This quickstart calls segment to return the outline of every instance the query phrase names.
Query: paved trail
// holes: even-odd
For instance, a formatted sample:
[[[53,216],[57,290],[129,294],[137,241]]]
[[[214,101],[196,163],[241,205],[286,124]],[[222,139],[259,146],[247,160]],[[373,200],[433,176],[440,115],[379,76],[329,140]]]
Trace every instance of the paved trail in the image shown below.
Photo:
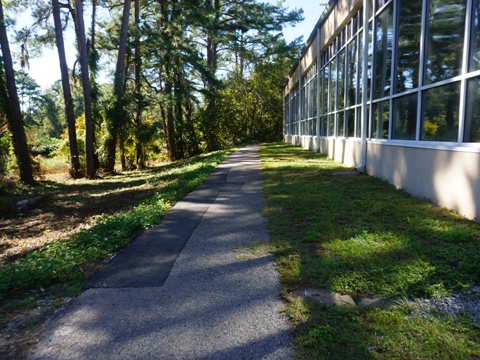
[[[266,256],[250,260],[238,260],[233,249],[253,241],[267,240],[266,220],[258,214],[263,205],[262,180],[257,146],[248,146],[232,154],[220,165],[207,182],[178,203],[157,227],[144,233],[130,246],[118,254],[105,270],[90,280],[88,289],[46,327],[38,344],[31,352],[29,359],[281,359],[293,359],[293,350],[288,346],[291,340],[286,319],[278,312],[282,306],[278,276],[271,258]]]

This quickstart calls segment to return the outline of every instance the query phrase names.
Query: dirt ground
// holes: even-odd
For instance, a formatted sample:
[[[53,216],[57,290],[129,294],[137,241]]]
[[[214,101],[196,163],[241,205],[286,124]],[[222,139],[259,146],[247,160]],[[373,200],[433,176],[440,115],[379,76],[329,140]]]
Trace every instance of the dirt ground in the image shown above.
[[[83,180],[45,180],[40,183],[35,190],[35,194],[15,194],[5,196],[10,200],[9,208],[0,220],[0,266],[12,261],[34,249],[41,247],[48,243],[67,239],[83,228],[92,226],[100,214],[113,214],[133,205],[153,195],[156,187],[149,182],[149,172],[145,173],[130,173],[93,181]],[[26,209],[18,211],[15,204],[19,201],[33,198],[38,196],[43,196],[40,200]]]

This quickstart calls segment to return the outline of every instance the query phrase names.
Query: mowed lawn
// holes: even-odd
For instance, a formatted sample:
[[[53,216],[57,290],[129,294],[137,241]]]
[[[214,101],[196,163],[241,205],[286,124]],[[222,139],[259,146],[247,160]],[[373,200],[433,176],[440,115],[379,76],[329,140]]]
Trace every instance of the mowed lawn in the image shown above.
[[[421,298],[436,299],[467,292],[480,284],[480,225],[448,210],[435,206],[426,200],[414,198],[384,181],[366,175],[339,177],[334,172],[350,170],[320,154],[280,143],[263,145],[261,152],[265,181],[266,206],[263,213],[269,219],[270,251],[274,253],[279,267],[284,296],[289,302],[285,310],[295,327],[295,346],[298,358],[313,359],[480,359],[480,319],[467,312],[452,314],[431,310],[420,309],[412,300]],[[386,308],[334,307],[321,305],[313,301],[296,299],[292,295],[293,291],[305,288],[319,288],[350,295],[356,300],[366,297],[382,296],[393,300],[393,305]],[[473,301],[480,301],[480,294],[473,293]]]

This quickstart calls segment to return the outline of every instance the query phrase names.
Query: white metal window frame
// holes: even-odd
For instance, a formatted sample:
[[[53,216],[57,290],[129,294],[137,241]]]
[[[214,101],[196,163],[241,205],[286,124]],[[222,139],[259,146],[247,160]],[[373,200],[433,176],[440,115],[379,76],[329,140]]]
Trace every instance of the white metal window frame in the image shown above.
[[[396,57],[398,49],[397,37],[398,21],[398,8],[399,4],[397,0],[380,1],[384,3],[377,8],[377,1],[367,0],[373,8],[372,14],[367,21],[363,20],[360,27],[361,9],[354,12],[344,27],[337,32],[321,53],[319,43],[317,43],[319,53],[316,59],[312,64],[316,63],[316,76],[309,79],[308,82],[317,81],[317,109],[316,116],[310,116],[305,119],[300,119],[300,105],[297,110],[297,119],[292,119],[286,115],[286,123],[290,122],[298,130],[288,134],[290,135],[343,138],[346,136],[337,136],[338,112],[354,111],[355,124],[353,140],[361,138],[361,123],[358,118],[362,101],[358,102],[358,98],[361,92],[369,90],[366,104],[368,111],[366,122],[367,141],[396,146],[417,147],[433,149],[480,152],[480,143],[464,142],[467,89],[469,80],[480,76],[480,70],[470,72],[468,67],[470,56],[473,0],[466,0],[462,67],[460,75],[430,84],[426,84],[424,79],[425,65],[425,50],[428,21],[427,17],[430,0],[422,0],[421,30],[419,56],[419,82],[417,87],[400,93],[395,93],[396,65]],[[426,91],[457,82],[460,82],[459,117],[457,142],[431,141],[420,139],[422,123],[423,98]],[[390,94],[377,99],[373,99],[374,83],[371,77],[375,72],[375,62],[376,20],[389,5],[393,5],[393,37]],[[393,99],[417,93],[417,111],[415,140],[400,140],[392,139],[393,113]],[[373,105],[384,101],[389,101],[389,116],[388,139],[376,139],[371,136]],[[357,64],[357,104],[351,106],[347,103],[348,81],[347,63],[349,54],[347,48],[355,36],[357,40],[356,60]],[[322,87],[327,86],[327,99],[331,99],[332,95],[331,81],[325,77],[325,69],[329,66],[328,76],[331,76],[331,62],[336,61],[335,102],[333,110],[329,101],[326,113],[322,112],[324,97],[321,93]],[[344,109],[338,109],[338,52],[345,50],[344,79]],[[362,64],[358,62],[361,52],[360,45],[372,47],[372,53],[369,84],[361,83],[360,69],[368,65],[368,58],[362,58]],[[316,121],[315,131],[302,135],[300,124],[301,120]],[[362,30],[369,31],[367,25],[372,22],[372,43],[363,44],[362,35]],[[300,85],[295,85],[289,94],[290,108],[295,102],[295,98],[300,95]],[[331,135],[328,122],[330,117],[334,117],[334,129]],[[357,26],[353,35],[351,26],[356,16]],[[309,103],[312,101],[310,92],[306,92]],[[317,42],[319,38],[320,29],[317,29]],[[326,127],[327,134],[321,134]],[[346,134],[348,125],[343,127]]]

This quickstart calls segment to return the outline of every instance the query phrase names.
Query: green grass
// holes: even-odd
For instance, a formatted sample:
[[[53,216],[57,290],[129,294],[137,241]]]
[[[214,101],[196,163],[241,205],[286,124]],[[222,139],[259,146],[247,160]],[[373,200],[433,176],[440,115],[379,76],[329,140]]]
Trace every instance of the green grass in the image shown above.
[[[220,151],[185,162],[179,162],[165,167],[165,171],[159,173],[156,178],[150,181],[158,181],[164,184],[160,190],[152,198],[142,202],[138,205],[112,215],[102,215],[93,227],[81,229],[80,233],[65,241],[55,242],[45,246],[38,250],[32,251],[27,255],[0,267],[0,300],[10,296],[17,296],[31,290],[41,290],[46,287],[57,284],[64,284],[78,290],[86,279],[96,271],[102,261],[130,243],[134,238],[138,231],[155,225],[177,201],[193,190],[207,179],[209,175],[215,168],[231,151]],[[94,180],[91,185],[95,186]]]
[[[346,177],[332,176],[335,171],[347,171],[341,164],[335,163],[320,154],[281,144],[270,144],[262,147],[261,152],[265,181],[266,206],[263,213],[268,219],[273,251],[276,256],[285,296],[297,288],[310,287],[326,289],[350,295],[355,299],[380,295],[397,299],[406,298],[443,296],[463,291],[480,284],[480,226],[450,211],[435,206],[425,200],[415,198],[385,182],[365,175]],[[299,358],[338,359],[354,358],[377,359],[436,359],[441,358],[476,359],[480,357],[480,325],[467,317],[454,321],[449,319],[413,317],[401,307],[379,310],[326,308],[313,303],[292,301],[286,310],[297,327],[296,346]]]

